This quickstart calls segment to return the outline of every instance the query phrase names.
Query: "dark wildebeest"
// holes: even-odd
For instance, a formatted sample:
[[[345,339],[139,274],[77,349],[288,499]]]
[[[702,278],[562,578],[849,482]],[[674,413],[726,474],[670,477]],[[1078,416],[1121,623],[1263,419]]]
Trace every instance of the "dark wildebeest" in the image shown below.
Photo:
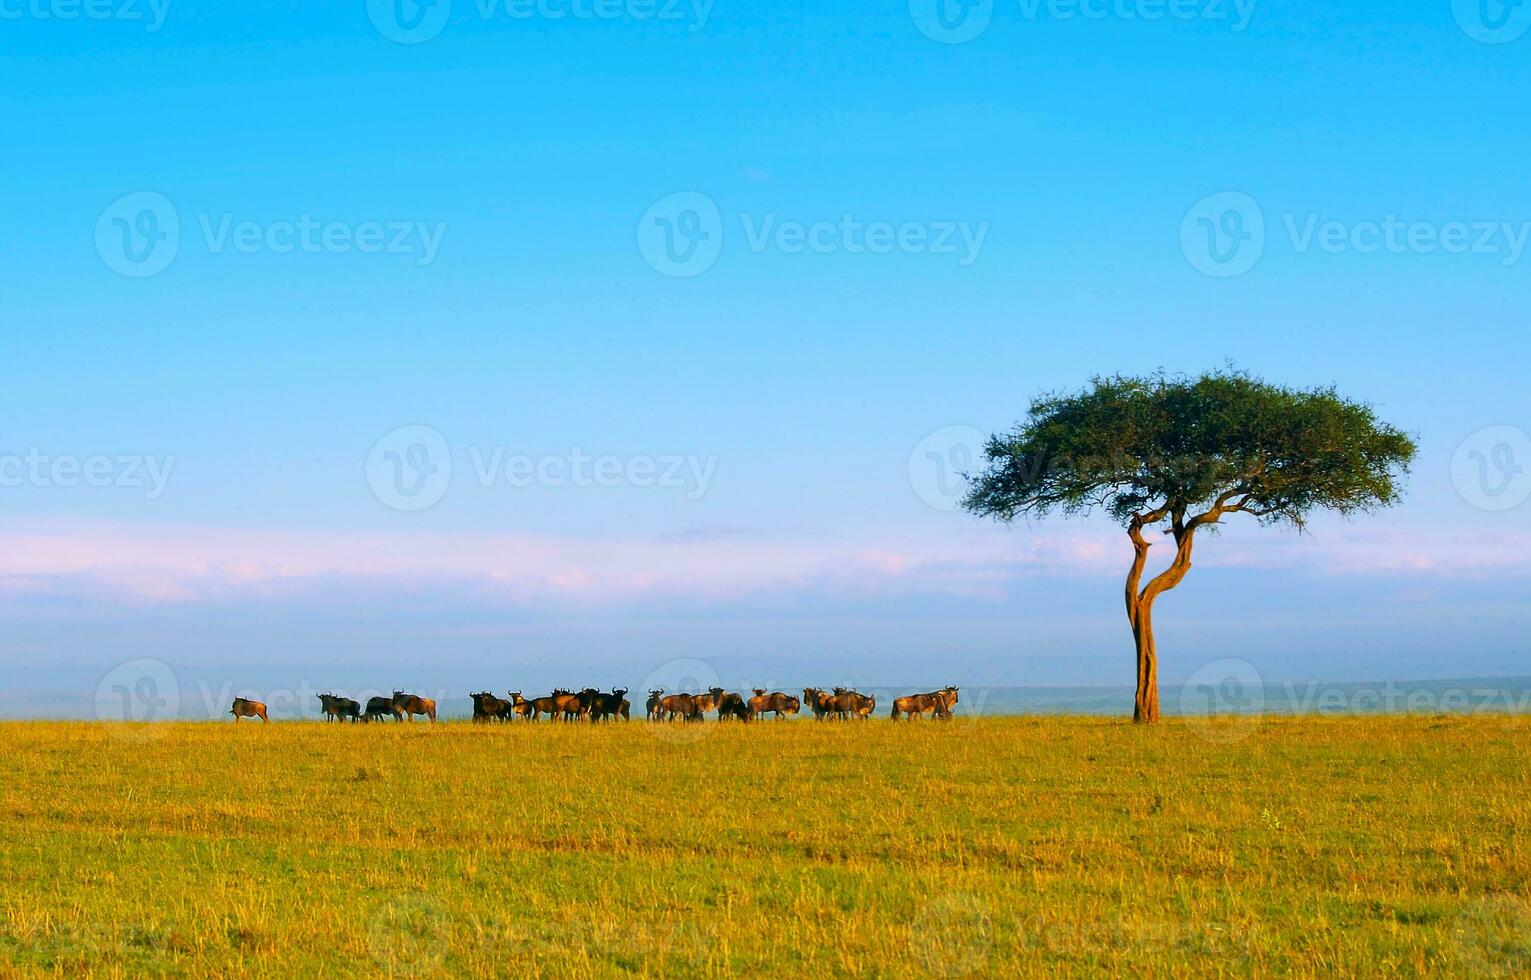
[[[803,692],[803,701],[814,713],[816,720],[822,721],[833,712],[833,695],[816,688],[805,688]]]
[[[664,690],[660,688],[650,690],[646,705],[646,715],[650,721],[658,721],[661,719],[662,709],[661,705],[664,694]]]
[[[901,715],[911,720],[916,717],[923,717],[928,711],[941,718],[949,715],[948,695],[952,705],[956,702],[957,689],[950,686],[938,691],[901,697],[894,700],[890,718],[897,721]]]
[[[268,722],[266,705],[261,702],[241,697],[234,697],[230,712],[236,724],[244,717],[259,717],[263,723]]]
[[[486,723],[505,719],[510,703],[498,698],[487,691],[470,694],[473,704],[473,721],[477,723]]]
[[[344,720],[348,718],[353,722],[358,721],[360,716],[360,706],[357,701],[331,694],[318,694],[326,721]]]
[[[369,698],[362,718],[363,722],[381,721],[386,716],[396,716],[392,698],[383,696],[374,696]]]
[[[393,694],[392,702],[396,719],[403,721],[412,721],[415,715],[426,715],[433,725],[436,721],[436,704],[434,700],[395,690]]]
[[[784,715],[796,715],[800,709],[800,701],[781,692],[767,694],[765,689],[754,689],[753,697],[749,699],[748,706],[752,716],[758,716],[768,712],[774,712],[779,721]]]
[[[595,692],[591,701],[590,716],[592,721],[598,721],[620,717],[624,720],[628,720],[630,703],[624,699],[628,689],[613,688],[610,693]]]
[[[956,686],[949,685],[937,693],[942,698],[942,705],[936,716],[944,720],[950,720],[952,716],[952,708],[958,703],[958,690]]]
[[[718,717],[720,722],[730,718],[734,718],[746,723],[752,720],[753,716],[748,704],[738,693],[725,693],[717,705]]]
[[[507,721],[513,716],[518,716],[524,719],[529,718],[533,711],[532,703],[524,699],[520,691],[508,692],[510,698],[509,709],[506,715]]]

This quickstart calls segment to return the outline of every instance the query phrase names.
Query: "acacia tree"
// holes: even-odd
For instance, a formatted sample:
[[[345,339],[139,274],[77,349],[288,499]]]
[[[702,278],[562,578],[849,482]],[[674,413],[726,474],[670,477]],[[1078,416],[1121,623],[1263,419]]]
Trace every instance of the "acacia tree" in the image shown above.
[[[971,512],[1009,522],[1017,518],[1085,514],[1101,508],[1125,528],[1134,551],[1125,586],[1126,611],[1135,642],[1137,673],[1134,720],[1143,724],[1159,720],[1157,656],[1151,617],[1156,598],[1181,583],[1190,569],[1195,535],[1232,515],[1246,514],[1267,525],[1283,524],[1301,531],[1314,510],[1329,510],[1350,516],[1395,504],[1417,447],[1408,435],[1378,420],[1369,406],[1344,399],[1331,388],[1299,390],[1273,385],[1239,372],[1222,370],[1191,379],[1167,375],[1097,378],[1082,393],[1041,396],[1011,433],[992,436],[986,447],[987,470],[972,476],[963,506]],[[1167,567],[1144,584],[1142,579],[1154,529],[1172,537],[1176,550]]]

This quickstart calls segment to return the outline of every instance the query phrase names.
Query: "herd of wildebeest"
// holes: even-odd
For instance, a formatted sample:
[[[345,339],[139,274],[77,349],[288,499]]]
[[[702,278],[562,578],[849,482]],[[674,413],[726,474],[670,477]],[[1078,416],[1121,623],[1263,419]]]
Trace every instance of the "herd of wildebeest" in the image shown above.
[[[711,711],[718,721],[735,720],[747,723],[769,714],[777,719],[798,715],[805,703],[817,720],[866,720],[877,709],[876,697],[838,686],[829,691],[805,687],[801,698],[757,688],[749,699],[716,686],[703,694],[668,693],[658,688],[650,690],[645,713],[651,722],[702,722]],[[626,688],[614,688],[608,693],[589,687],[578,692],[559,688],[547,696],[526,700],[518,690],[504,700],[486,691],[472,694],[473,721],[487,723],[519,720],[582,721],[600,722],[630,719],[631,707]],[[437,701],[396,690],[391,697],[372,696],[364,707],[356,700],[328,693],[317,695],[326,721],[370,722],[392,717],[398,721],[412,721],[415,716],[426,716],[433,724],[437,719]],[[937,691],[894,698],[891,719],[925,717],[949,719],[958,700],[958,687],[948,686]],[[266,704],[248,698],[235,698],[231,711],[236,723],[243,717],[268,721]]]

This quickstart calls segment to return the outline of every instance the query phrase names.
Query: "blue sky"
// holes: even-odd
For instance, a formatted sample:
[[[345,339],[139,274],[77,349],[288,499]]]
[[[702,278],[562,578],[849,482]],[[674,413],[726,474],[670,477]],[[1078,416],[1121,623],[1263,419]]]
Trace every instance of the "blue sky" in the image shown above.
[[[1202,546],[1197,569],[1158,614],[1166,678],[1236,655],[1273,677],[1404,678],[1526,673],[1528,534],[1528,405],[1528,134],[1514,108],[1531,79],[1531,9],[1460,3],[1249,4],[1138,1],[982,4],[944,21],[977,36],[951,44],[924,1],[825,5],[551,0],[509,7],[458,1],[423,12],[430,37],[404,35],[389,4],[101,3],[79,18],[66,0],[0,2],[5,71],[0,319],[10,372],[0,394],[0,456],[105,461],[101,486],[28,473],[0,488],[0,680],[6,687],[90,693],[105,670],[136,657],[164,659],[186,683],[459,686],[638,681],[670,658],[702,658],[730,684],[844,679],[890,683],[1123,684],[1131,668],[1118,588],[1127,550],[1119,530],[1093,520],[998,528],[931,504],[925,449],[1012,424],[1033,395],[1106,373],[1238,366],[1284,384],[1334,384],[1420,437],[1422,452],[1403,508],[1353,524],[1320,521],[1309,538],[1239,527]],[[451,482],[433,507],[397,510],[374,481],[417,443],[408,425],[438,433]],[[497,450],[501,461],[608,457],[623,475],[610,486],[479,478]],[[709,254],[682,270],[653,250],[666,225],[700,216]],[[1264,246],[1222,265],[1197,245],[1207,229],[1244,233],[1259,221]],[[135,265],[120,234],[163,233],[174,216],[180,244]],[[867,251],[869,225],[906,244]],[[308,220],[321,227],[313,252],[293,243]],[[1473,451],[1491,467],[1475,491]]]

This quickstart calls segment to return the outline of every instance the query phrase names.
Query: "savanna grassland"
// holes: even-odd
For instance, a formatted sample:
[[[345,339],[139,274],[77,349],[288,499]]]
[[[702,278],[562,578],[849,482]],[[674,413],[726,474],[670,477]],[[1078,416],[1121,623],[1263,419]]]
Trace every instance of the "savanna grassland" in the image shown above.
[[[1209,728],[1174,720],[1149,729],[1113,719],[1021,718],[904,724],[787,722],[663,729],[648,725],[416,725],[11,723],[0,727],[0,974],[370,975],[940,975],[1524,975],[1531,967],[1531,719],[1483,715],[1259,719]]]

